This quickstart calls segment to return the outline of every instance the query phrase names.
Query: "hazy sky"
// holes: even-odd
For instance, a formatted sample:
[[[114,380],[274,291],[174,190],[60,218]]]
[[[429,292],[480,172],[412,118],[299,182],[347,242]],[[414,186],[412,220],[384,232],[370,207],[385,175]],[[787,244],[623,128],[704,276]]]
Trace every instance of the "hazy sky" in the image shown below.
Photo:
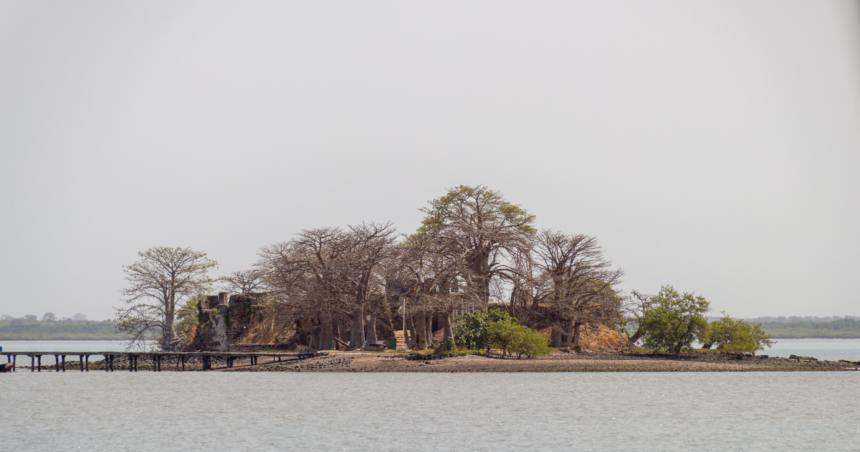
[[[707,297],[714,311],[743,317],[767,315],[860,315],[860,29],[860,3],[847,1],[505,2],[501,1],[411,2],[180,2],[53,2],[1,0],[0,17],[0,314],[111,317],[124,285],[122,268],[151,246],[186,246],[205,251],[220,264],[216,276],[250,267],[260,246],[287,239],[304,228],[391,219],[403,233],[417,228],[425,202],[460,184],[485,184],[536,215],[539,227],[597,236],[612,261],[627,272],[622,288],[655,293],[663,283]]]

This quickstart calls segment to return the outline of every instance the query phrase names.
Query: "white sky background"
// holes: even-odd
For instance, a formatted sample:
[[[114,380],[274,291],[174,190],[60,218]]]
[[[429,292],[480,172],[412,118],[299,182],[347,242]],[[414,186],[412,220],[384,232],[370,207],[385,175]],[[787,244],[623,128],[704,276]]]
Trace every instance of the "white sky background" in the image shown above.
[[[124,285],[122,268],[151,246],[186,246],[205,251],[221,264],[215,276],[250,267],[261,245],[285,240],[302,228],[392,219],[403,233],[417,228],[425,202],[460,184],[485,184],[536,215],[539,227],[597,236],[612,261],[627,272],[623,288],[655,293],[663,283],[707,297],[714,310],[742,317],[770,315],[860,315],[860,207],[860,3],[847,1],[581,2],[52,2],[0,1],[0,314],[111,317]]]

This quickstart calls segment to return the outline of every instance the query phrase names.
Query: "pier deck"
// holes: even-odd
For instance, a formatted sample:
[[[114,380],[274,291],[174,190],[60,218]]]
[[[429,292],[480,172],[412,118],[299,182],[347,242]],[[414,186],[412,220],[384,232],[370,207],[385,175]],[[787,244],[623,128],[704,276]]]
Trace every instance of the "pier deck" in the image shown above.
[[[114,371],[117,360],[122,360],[127,371],[138,371],[141,360],[151,363],[151,371],[171,370],[176,371],[184,371],[187,363],[202,363],[202,370],[212,370],[216,368],[214,364],[224,363],[220,368],[232,368],[237,361],[243,360],[252,365],[260,364],[259,358],[263,357],[265,362],[282,362],[300,360],[318,355],[315,350],[303,350],[299,352],[153,352],[88,351],[84,352],[67,351],[13,352],[0,352],[0,356],[6,356],[6,362],[11,363],[13,372],[17,367],[17,356],[30,357],[30,366],[21,366],[32,371],[42,371],[42,356],[54,356],[53,366],[56,372],[66,371],[66,356],[79,356],[80,366],[80,372],[89,371],[89,357],[94,356],[104,356],[103,371]]]

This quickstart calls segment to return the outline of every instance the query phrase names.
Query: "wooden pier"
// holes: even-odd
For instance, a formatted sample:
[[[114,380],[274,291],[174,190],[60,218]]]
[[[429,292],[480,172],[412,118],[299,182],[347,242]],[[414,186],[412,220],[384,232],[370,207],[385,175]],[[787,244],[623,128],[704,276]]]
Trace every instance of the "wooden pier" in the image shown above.
[[[67,351],[59,352],[54,351],[40,352],[0,352],[0,356],[6,356],[6,362],[11,363],[13,372],[17,369],[17,357],[30,357],[30,366],[22,366],[22,368],[40,372],[42,368],[42,357],[48,357],[53,356],[54,360],[53,366],[56,372],[66,372],[66,356],[75,356],[79,357],[81,372],[89,371],[89,357],[94,356],[104,356],[103,371],[114,371],[116,362],[119,358],[128,363],[126,371],[137,372],[142,362],[151,364],[151,371],[171,370],[176,371],[185,371],[187,363],[202,364],[202,370],[224,369],[233,368],[237,361],[246,360],[245,366],[251,366],[260,364],[303,360],[317,355],[317,351],[307,349],[299,352],[276,352],[272,353],[258,352],[102,352],[71,352]],[[51,366],[50,362],[45,366]]]

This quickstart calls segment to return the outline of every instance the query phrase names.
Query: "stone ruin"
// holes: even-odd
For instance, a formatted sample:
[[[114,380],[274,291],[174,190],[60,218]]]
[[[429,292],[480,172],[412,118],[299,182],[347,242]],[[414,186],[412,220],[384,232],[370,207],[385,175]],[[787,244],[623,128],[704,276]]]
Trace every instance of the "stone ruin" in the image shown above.
[[[198,322],[192,343],[189,348],[196,351],[217,351],[226,352],[230,351],[230,345],[238,342],[250,326],[254,311],[259,302],[266,294],[262,293],[235,294],[228,296],[227,292],[221,292],[217,295],[208,297],[198,305]]]

